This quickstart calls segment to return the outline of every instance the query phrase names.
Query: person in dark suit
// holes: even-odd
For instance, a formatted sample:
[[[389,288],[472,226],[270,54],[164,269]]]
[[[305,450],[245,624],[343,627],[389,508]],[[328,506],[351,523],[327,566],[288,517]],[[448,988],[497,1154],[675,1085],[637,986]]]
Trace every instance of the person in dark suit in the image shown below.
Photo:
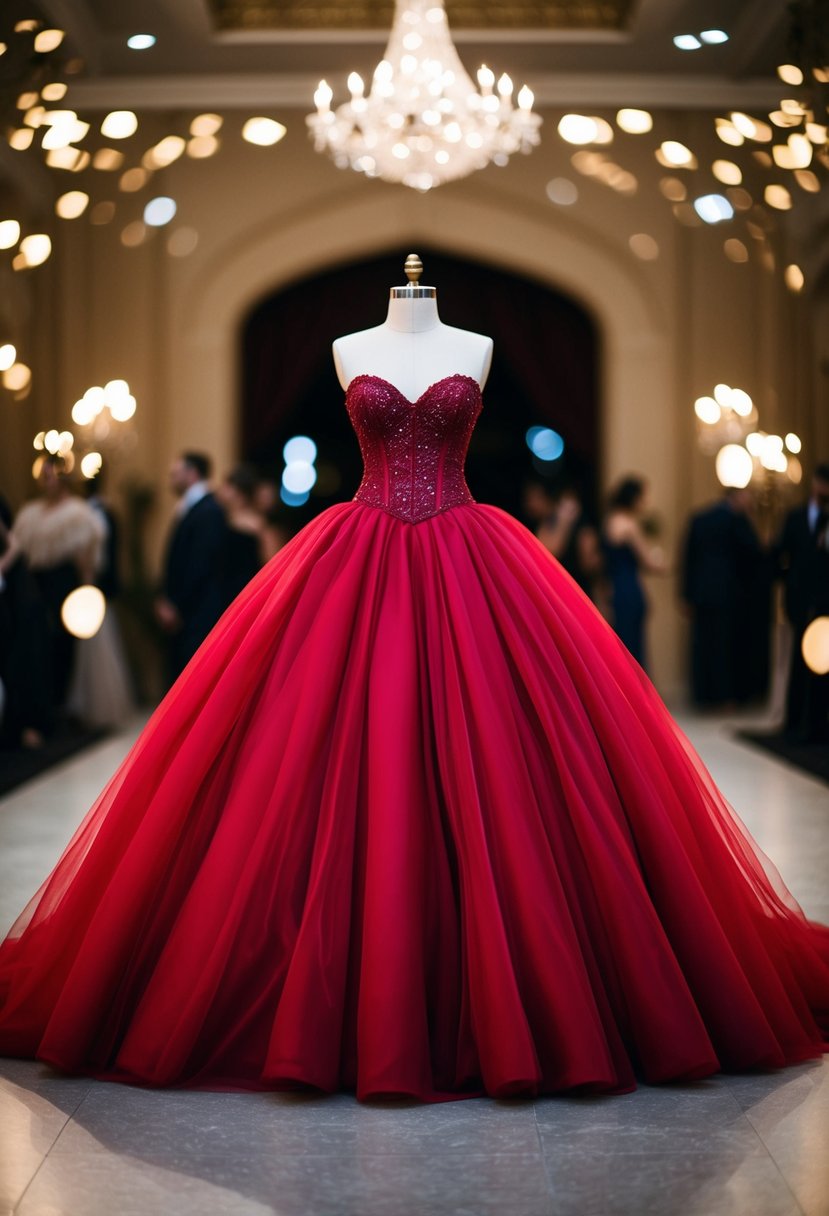
[[[786,614],[792,626],[793,637],[784,732],[797,742],[821,742],[829,740],[829,676],[812,674],[802,658],[802,642],[806,627],[818,616],[829,614],[829,462],[816,466],[811,484],[809,501],[804,505],[791,511],[786,518],[775,549],[777,568],[784,581],[784,601]]]
[[[691,692],[694,705],[707,708],[756,700],[766,692],[769,662],[769,586],[766,557],[749,516],[752,498],[748,489],[727,489],[721,500],[693,514],[687,531],[682,569],[682,595],[691,612]]]
[[[185,452],[172,464],[170,471],[170,486],[179,499],[175,520],[168,543],[162,595],[157,598],[155,606],[156,619],[169,640],[168,672],[171,683],[177,678],[218,620],[226,606],[221,580],[222,558],[226,541],[226,525],[224,513],[207,485],[211,470],[210,459],[199,452]]]

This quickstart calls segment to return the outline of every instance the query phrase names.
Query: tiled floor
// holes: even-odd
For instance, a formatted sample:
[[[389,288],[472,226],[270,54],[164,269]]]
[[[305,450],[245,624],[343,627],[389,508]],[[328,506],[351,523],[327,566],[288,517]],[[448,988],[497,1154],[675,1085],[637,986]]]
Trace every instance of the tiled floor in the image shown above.
[[[61,1077],[32,1062],[0,1061],[0,1216],[106,1216],[262,1214],[301,1216],[626,1216],[828,1216],[829,1207],[829,1060],[768,1075],[716,1078],[696,1085],[641,1089],[629,1096],[606,1098],[554,1098],[531,1102],[467,1101],[428,1107],[405,1103],[359,1106],[350,1096],[318,1097],[149,1091]],[[731,740],[723,722],[684,722],[713,774],[810,915],[829,922],[829,792],[825,786]],[[102,745],[0,802],[0,930],[6,927],[38,884],[126,747],[123,738]]]

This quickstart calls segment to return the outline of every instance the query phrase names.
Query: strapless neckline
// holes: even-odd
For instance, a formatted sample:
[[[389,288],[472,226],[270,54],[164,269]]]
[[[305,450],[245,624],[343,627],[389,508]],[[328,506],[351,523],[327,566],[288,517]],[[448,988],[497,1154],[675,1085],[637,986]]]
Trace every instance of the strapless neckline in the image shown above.
[[[466,381],[474,386],[480,399],[482,393],[481,386],[475,378],[462,373],[453,373],[443,377],[430,384],[416,399],[410,399],[394,384],[380,375],[368,373],[361,373],[352,378],[346,390],[346,397],[350,393],[353,386],[359,382],[370,381],[376,381],[391,389],[401,400],[413,407],[417,406],[435,390],[449,382],[455,380]]]

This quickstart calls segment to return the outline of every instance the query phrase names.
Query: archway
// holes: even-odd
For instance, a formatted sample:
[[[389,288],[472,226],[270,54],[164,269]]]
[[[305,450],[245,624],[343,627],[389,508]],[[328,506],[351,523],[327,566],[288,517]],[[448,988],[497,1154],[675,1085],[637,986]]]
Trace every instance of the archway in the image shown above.
[[[441,315],[446,323],[497,336],[495,355],[485,395],[485,406],[470,448],[466,474],[475,497],[520,514],[522,484],[534,471],[553,484],[565,477],[579,484],[591,504],[595,498],[599,455],[598,338],[593,320],[577,303],[536,280],[432,250],[422,249],[427,281],[438,286]],[[320,449],[320,479],[308,504],[297,515],[297,523],[357,489],[360,456],[346,416],[331,360],[330,343],[332,336],[377,324],[383,318],[389,285],[401,281],[405,251],[330,269],[289,286],[261,301],[249,314],[242,335],[242,403],[238,447],[244,458],[277,474],[284,440],[299,430],[312,435]],[[564,437],[564,456],[552,463],[534,462],[523,438],[528,426],[540,423],[553,427]]]

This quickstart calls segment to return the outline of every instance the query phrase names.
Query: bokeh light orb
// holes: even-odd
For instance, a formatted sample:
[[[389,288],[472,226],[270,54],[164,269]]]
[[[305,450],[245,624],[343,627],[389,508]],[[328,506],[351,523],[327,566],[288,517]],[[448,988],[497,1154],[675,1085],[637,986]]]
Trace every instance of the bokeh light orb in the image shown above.
[[[749,484],[753,471],[753,463],[752,458],[746,448],[736,444],[726,444],[717,454],[715,462],[716,474],[721,486],[729,488],[744,488]]]
[[[317,455],[317,446],[311,437],[301,435],[293,437],[286,442],[283,449],[283,458],[287,464],[294,462],[304,462],[312,465]]]
[[[829,671],[829,616],[820,616],[811,622],[805,631],[802,641],[802,653],[804,661],[811,671],[820,675],[826,675]]]
[[[527,443],[534,455],[541,461],[552,462],[560,458],[564,451],[564,441],[560,434],[548,427],[533,427],[527,434]]]
[[[68,632],[77,638],[86,639],[95,635],[101,627],[106,611],[106,601],[100,589],[91,585],[84,585],[71,592],[63,602],[61,609],[61,619]]]
[[[306,461],[295,460],[288,464],[282,474],[282,485],[288,491],[294,494],[308,493],[315,483],[317,478],[316,470],[310,462]]]
[[[171,222],[176,213],[176,203],[172,198],[165,196],[158,196],[147,203],[144,209],[144,222],[151,227],[161,227]]]

